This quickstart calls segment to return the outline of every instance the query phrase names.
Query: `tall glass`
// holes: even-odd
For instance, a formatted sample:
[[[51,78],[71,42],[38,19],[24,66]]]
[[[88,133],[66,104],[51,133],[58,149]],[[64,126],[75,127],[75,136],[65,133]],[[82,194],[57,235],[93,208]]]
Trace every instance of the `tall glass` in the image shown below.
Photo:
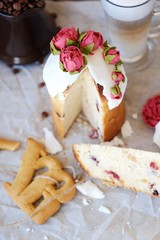
[[[106,14],[107,22],[107,29],[111,43],[117,47],[120,51],[121,57],[124,62],[129,63],[137,62],[139,60],[144,56],[147,50],[147,40],[154,8],[155,4],[155,0],[101,0],[104,9]]]

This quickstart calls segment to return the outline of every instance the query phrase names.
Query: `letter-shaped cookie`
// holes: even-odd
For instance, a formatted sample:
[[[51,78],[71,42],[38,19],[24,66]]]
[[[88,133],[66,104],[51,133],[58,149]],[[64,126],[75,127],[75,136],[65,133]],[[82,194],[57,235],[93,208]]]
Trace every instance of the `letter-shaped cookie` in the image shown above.
[[[15,179],[12,184],[4,183],[4,187],[7,192],[15,203],[29,216],[33,219],[32,220],[39,224],[43,223],[56,212],[57,212],[60,207],[61,203],[71,200],[74,196],[76,192],[74,185],[74,181],[69,174],[62,170],[62,167],[59,161],[53,157],[47,155],[47,153],[42,145],[30,138],[28,141],[27,147],[23,155],[21,165],[17,175]],[[36,171],[42,169],[47,168],[47,170],[41,174],[35,177]],[[58,183],[63,183],[63,186],[56,189],[55,185],[58,181]]]

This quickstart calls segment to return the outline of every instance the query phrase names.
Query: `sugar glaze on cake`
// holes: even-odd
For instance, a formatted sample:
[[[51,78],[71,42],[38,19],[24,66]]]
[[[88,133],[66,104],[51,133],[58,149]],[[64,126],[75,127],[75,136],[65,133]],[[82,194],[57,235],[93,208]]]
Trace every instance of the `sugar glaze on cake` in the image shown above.
[[[93,53],[88,55],[84,54],[87,60],[87,65],[80,71],[75,74],[70,74],[70,72],[62,71],[59,65],[60,58],[59,55],[50,55],[45,65],[43,72],[43,78],[45,82],[51,99],[54,125],[59,136],[64,137],[81,111],[84,113],[91,124],[98,132],[101,139],[105,141],[113,138],[119,131],[124,121],[125,115],[125,109],[123,99],[127,84],[127,79],[122,63],[117,67],[125,77],[125,81],[121,81],[119,85],[121,92],[121,97],[113,99],[110,90],[115,84],[112,78],[112,73],[115,68],[115,64],[107,64],[103,56],[103,47],[98,47]]]
[[[125,76],[126,81],[123,83],[122,81],[120,84],[121,89],[122,93],[122,98],[116,100],[111,98],[110,95],[110,87],[113,86],[113,81],[111,78],[111,72],[113,71],[114,67],[113,65],[106,64],[102,56],[102,49],[100,48],[95,51],[93,55],[86,56],[88,62],[87,66],[93,79],[94,79],[97,84],[99,84],[104,87],[103,94],[107,99],[108,101],[108,105],[110,110],[116,107],[120,104],[123,99],[127,84],[127,79],[123,66],[120,67],[122,71]],[[83,70],[79,73],[71,75],[69,72],[63,72],[59,67],[59,56],[57,55],[50,54],[50,55],[45,65],[43,72],[43,78],[46,83],[49,94],[51,97],[55,97],[57,94],[62,93],[67,89],[67,87],[72,85],[77,79],[84,70]]]

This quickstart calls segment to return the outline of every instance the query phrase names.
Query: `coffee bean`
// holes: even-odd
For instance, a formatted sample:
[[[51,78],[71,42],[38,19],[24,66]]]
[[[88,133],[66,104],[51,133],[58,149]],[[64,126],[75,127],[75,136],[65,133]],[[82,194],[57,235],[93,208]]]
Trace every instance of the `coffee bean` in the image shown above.
[[[15,2],[14,4],[13,2],[13,9],[17,11],[20,11],[21,9],[21,4],[19,2]]]
[[[28,7],[30,8],[34,8],[34,3],[30,2],[29,4],[28,2]]]
[[[0,0],[0,12],[2,12],[9,15],[17,16],[26,11],[29,9],[37,8],[41,8],[41,7],[45,6],[45,1],[43,0]]]
[[[4,3],[0,1],[0,9],[3,9],[4,4],[2,4]]]
[[[36,1],[36,6],[39,7],[43,7],[44,6],[44,2],[42,1],[38,1],[37,3]]]

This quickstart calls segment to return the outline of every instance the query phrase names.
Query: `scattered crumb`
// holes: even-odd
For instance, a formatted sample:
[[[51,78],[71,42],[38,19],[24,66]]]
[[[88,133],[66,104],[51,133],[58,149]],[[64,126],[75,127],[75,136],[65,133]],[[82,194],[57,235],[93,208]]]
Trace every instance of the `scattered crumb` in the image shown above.
[[[39,88],[41,88],[45,86],[46,85],[45,82],[40,82],[38,85]]]
[[[45,111],[44,110],[41,114],[41,119],[47,118],[49,115],[49,113]]]
[[[155,130],[153,138],[153,142],[160,147],[160,121],[156,124],[155,129]]]
[[[131,137],[131,135],[133,132],[132,128],[129,121],[127,120],[126,120],[121,129],[121,133],[123,138],[128,138],[130,135]]]
[[[103,192],[98,188],[96,184],[92,183],[89,179],[88,181],[81,183],[77,184],[76,187],[78,191],[87,196],[90,197],[97,199],[101,199],[105,197]]]
[[[111,214],[111,210],[108,208],[102,205],[101,205],[98,210],[99,211],[104,213]]]
[[[132,116],[133,119],[138,119],[138,114],[137,113],[133,113]]]
[[[88,200],[85,198],[83,198],[83,205],[87,206],[88,204],[89,206],[89,200]]]
[[[112,146],[123,147],[127,145],[123,142],[123,140],[116,136],[115,138],[114,136],[114,139],[110,141],[100,143],[102,144],[100,145],[105,145]]]
[[[52,154],[55,154],[61,152],[63,150],[62,146],[58,141],[50,130],[47,129],[49,128],[43,128],[43,130],[45,133],[45,146],[48,152]]]
[[[49,239],[45,234],[43,237],[44,240],[49,240]]]
[[[28,227],[27,229],[26,227],[26,232],[32,231],[30,230],[32,229]]]

